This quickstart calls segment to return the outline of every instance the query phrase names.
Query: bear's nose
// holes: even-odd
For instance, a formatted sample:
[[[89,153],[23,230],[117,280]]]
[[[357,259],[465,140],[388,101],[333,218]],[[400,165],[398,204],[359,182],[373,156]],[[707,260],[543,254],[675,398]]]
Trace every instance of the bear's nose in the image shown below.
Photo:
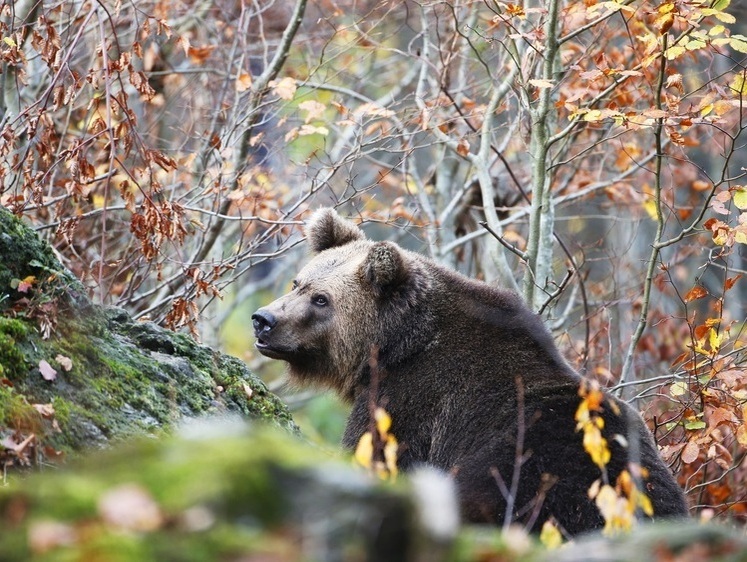
[[[277,318],[270,312],[264,309],[260,309],[252,315],[253,326],[256,334],[264,332],[269,332],[277,323]]]

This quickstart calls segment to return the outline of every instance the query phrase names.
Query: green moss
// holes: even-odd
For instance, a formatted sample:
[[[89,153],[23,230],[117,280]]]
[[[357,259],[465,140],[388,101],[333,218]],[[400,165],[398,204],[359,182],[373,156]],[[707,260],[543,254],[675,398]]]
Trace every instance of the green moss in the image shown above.
[[[39,413],[28,402],[25,397],[17,393],[14,388],[0,384],[0,430],[4,427],[16,430],[23,430],[29,432],[36,432],[40,431],[42,425]]]
[[[59,396],[54,396],[52,399],[52,403],[54,410],[56,419],[62,431],[65,431],[69,423],[74,406],[71,402]]]
[[[268,420],[287,429],[297,430],[287,410],[242,363],[196,343],[187,335],[175,333],[148,322],[135,322],[124,310],[96,307],[86,298],[83,288],[57,261],[51,249],[17,219],[0,207],[0,295],[10,295],[0,303],[0,379],[8,379],[12,385],[4,384],[0,402],[0,425],[30,423],[31,404],[52,404],[57,419],[44,421],[44,431],[35,432],[40,452],[48,447],[67,452],[100,446],[135,435],[166,430],[182,417],[229,411]],[[48,340],[42,338],[33,313],[42,303],[45,307],[42,313],[58,323]],[[17,293],[12,281],[34,275],[37,281],[29,293]],[[39,368],[41,360],[48,363],[57,371],[52,380],[44,379]],[[52,430],[55,420],[62,431]],[[6,307],[14,311],[3,316]],[[16,302],[22,297],[29,300],[22,303]]]
[[[19,346],[19,340],[25,337],[28,331],[27,327],[21,320],[6,318],[0,316],[0,376],[10,379],[14,379],[18,377],[27,370],[24,356]]]

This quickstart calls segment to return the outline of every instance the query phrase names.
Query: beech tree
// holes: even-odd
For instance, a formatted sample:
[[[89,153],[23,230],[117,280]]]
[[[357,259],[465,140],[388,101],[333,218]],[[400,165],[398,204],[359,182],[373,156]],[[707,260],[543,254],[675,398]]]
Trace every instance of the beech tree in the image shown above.
[[[136,315],[202,334],[216,329],[215,298],[239,300],[288,277],[307,210],[329,204],[385,235],[464,272],[520,292],[532,308],[544,316],[577,368],[638,404],[698,512],[744,518],[747,392],[744,259],[747,240],[747,194],[742,163],[746,41],[729,0],[548,2],[315,0],[307,2],[197,0],[184,2],[22,1],[1,3],[0,203],[35,226],[99,301],[124,306]]]

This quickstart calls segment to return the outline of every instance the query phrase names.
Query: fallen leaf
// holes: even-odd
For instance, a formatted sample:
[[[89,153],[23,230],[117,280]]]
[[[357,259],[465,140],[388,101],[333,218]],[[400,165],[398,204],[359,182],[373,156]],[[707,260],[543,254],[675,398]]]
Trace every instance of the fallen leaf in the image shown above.
[[[60,365],[64,371],[68,372],[73,368],[72,360],[68,357],[59,354],[54,358]]]
[[[53,368],[51,366],[46,360],[41,360],[38,365],[38,367],[43,378],[48,381],[52,381],[56,379],[57,371]]]
[[[32,287],[36,280],[35,276],[28,276],[22,280],[18,282],[18,284],[16,288],[18,292],[27,293]]]
[[[68,524],[51,520],[43,520],[33,522],[29,525],[28,534],[28,545],[32,552],[36,554],[42,554],[57,548],[71,545],[76,542],[76,533],[75,528]]]
[[[163,524],[163,517],[159,507],[148,491],[139,485],[130,483],[121,485],[106,492],[102,495],[98,503],[98,511],[103,520],[109,525],[123,530],[139,532],[156,530]]]
[[[46,404],[32,404],[33,408],[37,410],[42,417],[50,419],[50,418],[54,417],[55,411],[52,403]]]

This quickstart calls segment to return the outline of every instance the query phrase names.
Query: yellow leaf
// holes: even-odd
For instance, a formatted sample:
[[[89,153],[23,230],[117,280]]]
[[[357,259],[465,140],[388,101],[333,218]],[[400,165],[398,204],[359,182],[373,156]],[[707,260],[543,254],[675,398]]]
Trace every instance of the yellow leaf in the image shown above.
[[[739,444],[743,446],[743,447],[747,447],[747,426],[743,423],[737,430],[736,434]]]
[[[356,447],[354,458],[358,464],[366,468],[371,468],[372,464],[373,450],[373,438],[371,432],[366,432],[360,439]]]
[[[605,521],[605,527],[603,532],[606,534],[612,534],[621,530],[627,530],[631,528],[632,524],[632,519],[625,508],[627,501],[625,498],[620,498],[614,488],[607,484],[602,486],[598,494],[595,499],[596,504]]]
[[[723,23],[732,24],[736,23],[736,19],[733,15],[723,12],[718,11],[715,15],[716,18]]]
[[[549,550],[555,549],[562,545],[563,541],[562,535],[554,523],[550,519],[543,524],[539,538],[542,544]]]
[[[728,235],[729,233],[727,229],[723,228],[718,228],[713,234],[713,240],[716,245],[723,246],[728,240]]]
[[[599,427],[595,424],[589,423],[584,426],[584,431],[583,444],[584,448],[591,458],[594,463],[602,469],[609,463],[611,457],[611,453],[607,445],[607,441],[602,435]],[[600,417],[595,419],[601,420]]]
[[[377,407],[374,413],[374,416],[379,433],[384,439],[387,434],[391,426],[391,418],[387,412],[383,408]]]
[[[716,353],[719,351],[721,343],[729,336],[723,332],[720,336],[715,329],[711,328],[709,331],[709,344],[712,352]]]
[[[666,33],[672,26],[674,22],[674,15],[670,12],[662,15],[655,20],[654,25],[659,31],[662,35]]]
[[[638,505],[642,510],[645,514],[651,517],[654,515],[654,511],[653,506],[649,497],[642,493],[638,493]]]
[[[670,390],[670,395],[674,397],[678,396],[682,396],[688,392],[688,385],[682,381],[678,381],[671,385]]]
[[[747,210],[747,189],[743,188],[735,189],[733,193],[732,199],[736,207],[742,210]]]
[[[684,46],[678,45],[674,45],[666,50],[665,57],[669,60],[673,60],[681,55],[687,51]]]
[[[657,207],[655,201],[650,198],[643,202],[643,208],[653,221],[658,219],[657,212]]]
[[[747,53],[747,39],[743,36],[739,35],[735,35],[728,38],[728,44],[735,50],[742,53]]]
[[[388,435],[387,438],[383,453],[384,453],[385,464],[389,474],[389,478],[393,481],[396,477],[398,472],[397,463],[398,444],[393,435]]]
[[[10,37],[3,37],[3,42],[12,48],[18,47],[15,41]]]

